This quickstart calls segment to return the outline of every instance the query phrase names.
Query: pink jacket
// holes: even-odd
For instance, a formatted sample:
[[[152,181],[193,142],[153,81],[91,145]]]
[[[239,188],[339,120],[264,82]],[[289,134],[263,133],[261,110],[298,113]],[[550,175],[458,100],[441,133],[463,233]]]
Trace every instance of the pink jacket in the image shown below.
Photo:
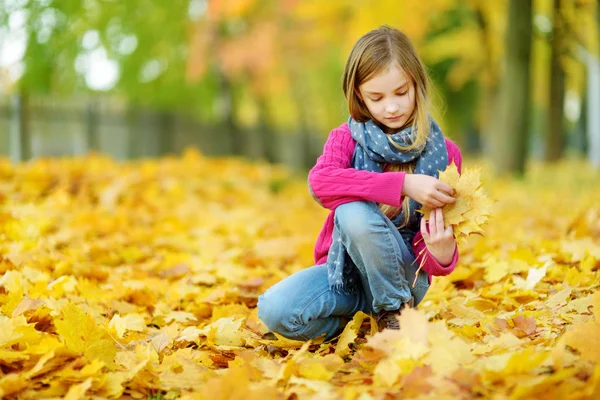
[[[345,123],[331,131],[324,147],[323,153],[317,160],[316,164],[310,171],[308,175],[309,188],[314,197],[326,208],[331,210],[316,241],[314,252],[315,265],[325,263],[332,239],[334,210],[340,205],[357,200],[365,200],[400,207],[403,201],[402,190],[405,172],[385,172],[381,173],[359,170],[349,167],[356,144],[352,137],[349,126]],[[453,271],[458,261],[458,247],[449,266],[442,266],[429,253],[422,270],[427,273],[430,281],[432,276],[440,276],[447,275]],[[462,164],[462,158],[460,150],[457,145],[448,139],[445,139],[448,153],[449,164],[454,161],[460,173]],[[422,234],[418,232],[413,241],[413,250],[417,258],[417,264],[421,264],[422,259],[428,251],[421,252],[426,246],[422,238]]]

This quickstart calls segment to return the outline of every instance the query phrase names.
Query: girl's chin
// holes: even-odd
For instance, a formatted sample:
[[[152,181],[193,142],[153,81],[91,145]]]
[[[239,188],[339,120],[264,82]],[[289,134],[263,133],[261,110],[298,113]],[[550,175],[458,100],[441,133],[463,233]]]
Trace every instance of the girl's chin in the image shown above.
[[[385,128],[385,132],[388,133],[393,133],[397,132],[405,127],[406,123],[407,122],[403,119],[399,119],[398,121],[391,121],[387,120],[383,123],[381,123]]]

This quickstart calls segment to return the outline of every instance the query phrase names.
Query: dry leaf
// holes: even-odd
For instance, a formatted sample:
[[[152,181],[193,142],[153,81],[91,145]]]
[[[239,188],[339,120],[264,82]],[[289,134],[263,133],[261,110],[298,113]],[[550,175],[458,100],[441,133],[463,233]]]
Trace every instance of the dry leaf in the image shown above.
[[[470,234],[483,232],[483,226],[487,221],[490,215],[492,203],[482,186],[480,179],[480,170],[465,168],[460,176],[456,166],[453,161],[446,169],[439,174],[439,180],[446,183],[455,190],[454,196],[456,200],[454,203],[446,204],[442,209],[445,224],[453,226],[455,236],[460,239],[464,239]],[[424,205],[420,210],[424,215],[424,219],[429,220],[432,209]]]

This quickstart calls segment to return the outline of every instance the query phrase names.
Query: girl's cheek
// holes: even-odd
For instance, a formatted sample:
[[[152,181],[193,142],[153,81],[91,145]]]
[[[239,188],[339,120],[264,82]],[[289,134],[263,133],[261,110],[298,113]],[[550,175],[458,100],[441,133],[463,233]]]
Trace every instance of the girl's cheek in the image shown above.
[[[380,114],[381,112],[381,107],[376,104],[371,103],[370,110],[371,114],[376,115]]]

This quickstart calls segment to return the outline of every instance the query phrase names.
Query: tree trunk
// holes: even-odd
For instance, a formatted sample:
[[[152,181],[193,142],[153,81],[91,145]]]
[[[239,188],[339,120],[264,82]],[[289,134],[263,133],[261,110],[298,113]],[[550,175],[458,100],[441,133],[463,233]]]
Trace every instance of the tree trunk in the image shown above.
[[[501,174],[511,173],[519,175],[524,174],[529,135],[530,121],[530,68],[532,25],[532,0],[510,0],[509,17],[510,25],[507,29],[506,39],[506,66],[500,91],[499,118],[497,130],[492,138],[493,148],[489,149],[496,173]]]
[[[127,159],[135,159],[140,157],[144,154],[141,147],[143,138],[142,138],[139,124],[141,112],[139,106],[136,104],[129,104],[125,114],[125,118],[128,136],[128,144]]]
[[[484,153],[491,153],[491,136],[495,133],[493,128],[498,121],[496,108],[495,106],[498,102],[498,69],[493,57],[493,43],[495,39],[493,34],[486,20],[485,15],[481,7],[477,6],[475,9],[476,20],[481,30],[482,40],[484,44],[486,73],[484,82],[480,87],[480,95],[481,103],[478,115],[478,123],[475,124],[475,131],[479,131],[480,150]]]
[[[553,26],[551,44],[551,63],[550,86],[550,101],[548,113],[548,131],[546,136],[545,157],[545,161],[556,161],[561,158],[565,144],[564,117],[563,109],[565,90],[565,73],[561,64],[561,59],[564,48],[564,35],[565,33],[561,13],[561,0],[553,0]]]
[[[267,104],[266,100],[263,95],[258,95],[257,102],[259,116],[258,133],[260,138],[261,152],[262,157],[269,163],[274,163],[278,161],[278,158],[276,152],[278,142],[277,141],[277,137],[269,123]]]
[[[298,117],[298,131],[301,156],[300,167],[307,170],[313,167],[318,156],[313,150],[312,143],[312,138],[309,120],[309,112],[307,107],[309,96],[306,92],[306,86],[302,84],[303,80],[296,64],[290,62],[288,70],[292,76],[292,91],[291,89],[292,99],[295,104]]]
[[[173,113],[170,111],[160,111],[156,116],[158,120],[157,126],[158,144],[158,156],[164,156],[169,154],[174,151],[174,140],[175,134],[174,130],[175,120]]]
[[[318,155],[315,155],[312,144],[313,140],[312,141],[313,136],[307,124],[303,123],[300,127],[301,143],[303,157],[301,167],[308,170],[314,166]]]
[[[10,150],[12,161],[16,163],[26,161],[32,158],[31,145],[31,134],[29,124],[29,103],[27,94],[23,93],[15,95],[11,98],[10,117]]]
[[[308,169],[312,168],[316,162],[316,157],[312,148],[312,138],[308,121],[308,114],[306,108],[307,103],[306,98],[302,96],[303,91],[294,90],[293,98],[296,104],[296,109],[298,113],[299,124],[298,125],[298,131],[300,142],[300,151],[302,155],[301,160],[301,168]]]
[[[222,107],[222,114],[221,116],[230,141],[230,152],[235,155],[243,155],[245,145],[243,136],[239,128],[236,115],[237,110],[236,97],[233,85],[229,78],[217,66],[217,71],[218,81],[220,89],[219,92],[221,96],[219,100]]]
[[[90,99],[87,104],[85,117],[86,129],[86,143],[88,152],[93,151],[99,151],[99,139],[98,135],[99,113],[99,105],[97,99]]]
[[[588,97],[587,93],[583,93],[583,96],[581,102],[581,112],[580,117],[576,123],[575,130],[575,149],[579,155],[584,159],[588,153],[588,146],[586,133],[586,129],[588,122]]]

